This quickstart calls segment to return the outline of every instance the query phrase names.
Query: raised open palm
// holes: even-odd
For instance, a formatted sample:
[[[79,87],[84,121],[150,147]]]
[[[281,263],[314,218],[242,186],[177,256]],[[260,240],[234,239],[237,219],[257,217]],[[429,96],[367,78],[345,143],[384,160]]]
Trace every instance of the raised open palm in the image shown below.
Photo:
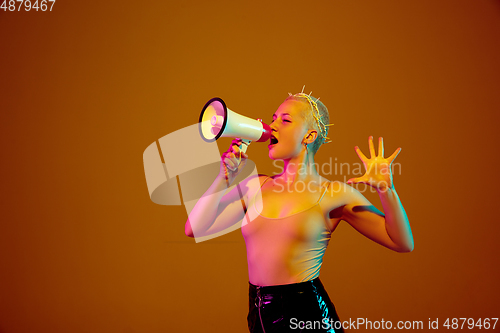
[[[389,158],[384,158],[383,138],[379,137],[379,149],[378,156],[375,152],[372,136],[369,136],[369,142],[370,158],[367,158],[361,151],[357,145],[355,148],[356,152],[363,163],[366,171],[364,175],[358,178],[351,178],[346,182],[350,184],[357,183],[363,183],[371,186],[379,190],[387,190],[388,188],[392,188],[393,184],[391,165],[401,150],[399,147]]]

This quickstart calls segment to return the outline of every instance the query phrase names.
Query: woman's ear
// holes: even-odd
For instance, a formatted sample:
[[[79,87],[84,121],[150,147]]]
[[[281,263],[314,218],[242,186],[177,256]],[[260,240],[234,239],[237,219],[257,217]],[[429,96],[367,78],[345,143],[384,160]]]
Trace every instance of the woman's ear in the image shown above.
[[[318,136],[318,134],[316,130],[308,130],[307,134],[304,136],[303,143],[308,144],[308,145],[313,143],[316,139]]]

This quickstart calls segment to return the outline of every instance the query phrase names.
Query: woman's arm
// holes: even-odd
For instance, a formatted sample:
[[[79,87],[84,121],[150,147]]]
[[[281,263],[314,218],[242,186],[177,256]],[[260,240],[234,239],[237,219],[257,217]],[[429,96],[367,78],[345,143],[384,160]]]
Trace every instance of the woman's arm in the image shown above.
[[[231,206],[231,203],[235,203],[241,199],[238,192],[233,190],[226,194],[225,193],[228,188],[228,184],[225,178],[218,175],[215,180],[209,188],[197,202],[195,206],[190,213],[185,225],[185,234],[190,237],[198,236],[205,236],[216,220],[217,216],[222,215],[219,213],[226,211],[226,212],[222,218],[228,222],[224,224],[229,224],[238,218],[237,210],[233,209],[225,209]]]
[[[395,188],[385,190],[378,193],[381,200],[384,212],[383,214],[365,198],[360,192],[345,184],[346,188],[345,192],[347,195],[346,200],[347,204],[343,207],[342,214],[342,218],[362,234],[368,238],[392,250],[399,252],[410,252],[414,249],[414,244],[411,230],[408,218],[402,205]]]
[[[394,187],[380,192],[379,194],[385,215],[385,222],[387,233],[394,243],[398,245],[399,250],[394,249],[399,252],[411,252],[414,248],[414,244],[413,237],[408,218],[397,193]]]
[[[245,153],[241,153],[241,158],[238,145],[242,143],[240,139],[236,139],[232,141],[230,149],[222,155],[221,160],[220,172],[213,183],[200,199],[199,199],[189,215],[185,225],[185,234],[190,237],[200,237],[215,233],[230,227],[243,219],[245,213],[241,201],[248,191],[253,179],[247,179],[227,193],[225,193],[244,166],[248,157]]]
[[[376,157],[372,137],[369,137],[370,159],[366,158],[357,146],[355,149],[365,166],[366,172],[362,177],[348,180],[348,183],[363,183],[374,187],[378,193],[383,207],[384,213],[381,212],[375,207],[358,191],[346,185],[347,203],[344,207],[342,212],[343,218],[357,230],[369,238],[380,244],[398,252],[411,252],[414,247],[413,237],[408,218],[392,182],[391,164],[402,149],[398,148],[387,160],[383,156],[383,139],[379,138],[379,153]]]

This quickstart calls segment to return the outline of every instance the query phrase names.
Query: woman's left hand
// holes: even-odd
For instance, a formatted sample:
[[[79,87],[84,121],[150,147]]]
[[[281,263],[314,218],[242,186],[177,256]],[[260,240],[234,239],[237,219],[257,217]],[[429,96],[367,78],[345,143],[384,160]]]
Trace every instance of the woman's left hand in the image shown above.
[[[363,163],[366,171],[364,175],[358,178],[352,178],[347,181],[348,184],[359,183],[363,183],[371,186],[380,191],[384,191],[393,187],[393,182],[391,168],[392,163],[402,149],[398,148],[389,158],[384,158],[383,138],[379,137],[379,150],[378,155],[376,155],[372,136],[369,136],[369,142],[370,158],[368,159],[361,151],[357,145],[355,148],[356,152]]]

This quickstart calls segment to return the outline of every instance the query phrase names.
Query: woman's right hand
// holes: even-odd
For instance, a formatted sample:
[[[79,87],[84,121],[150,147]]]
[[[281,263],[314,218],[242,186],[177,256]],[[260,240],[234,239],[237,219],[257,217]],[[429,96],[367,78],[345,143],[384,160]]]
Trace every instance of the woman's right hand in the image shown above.
[[[242,145],[242,141],[239,137],[232,140],[230,147],[227,151],[223,153],[221,157],[220,176],[224,177],[230,185],[243,168],[248,158],[247,154],[241,151],[239,147]]]

